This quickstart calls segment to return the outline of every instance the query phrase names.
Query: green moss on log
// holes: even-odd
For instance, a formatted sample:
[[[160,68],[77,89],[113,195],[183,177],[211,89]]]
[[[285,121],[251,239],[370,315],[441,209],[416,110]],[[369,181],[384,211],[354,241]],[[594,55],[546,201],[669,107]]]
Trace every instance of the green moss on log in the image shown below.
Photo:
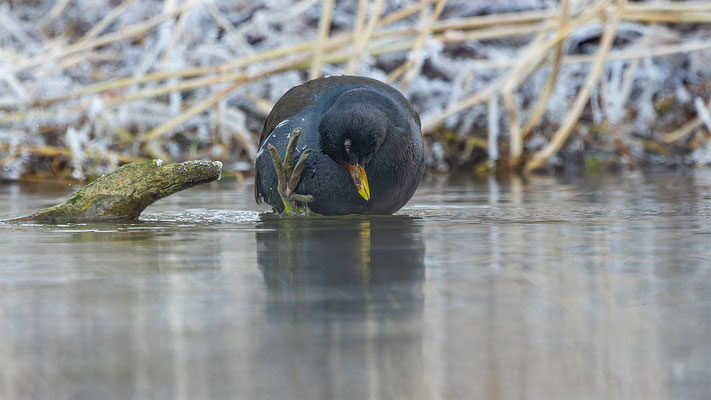
[[[163,165],[160,159],[146,162],[127,164],[104,176],[97,179],[75,193],[64,203],[38,211],[27,216],[9,220],[9,222],[32,221],[43,223],[63,223],[120,219],[135,219],[149,205],[162,198],[191,187],[219,179],[222,165],[220,162],[206,161],[190,161],[182,163]]]

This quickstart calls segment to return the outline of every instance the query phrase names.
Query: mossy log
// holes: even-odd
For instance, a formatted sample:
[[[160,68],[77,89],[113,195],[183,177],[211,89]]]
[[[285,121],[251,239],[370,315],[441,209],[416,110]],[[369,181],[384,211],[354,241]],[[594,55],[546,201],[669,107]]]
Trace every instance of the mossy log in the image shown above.
[[[95,180],[75,193],[65,202],[49,208],[43,209],[26,216],[5,221],[10,222],[32,221],[42,223],[64,223],[137,218],[144,209],[157,200],[191,187],[219,179],[222,166],[221,162],[205,161],[191,161],[173,164],[163,165],[161,160],[153,160],[148,162],[127,164],[106,175]]]

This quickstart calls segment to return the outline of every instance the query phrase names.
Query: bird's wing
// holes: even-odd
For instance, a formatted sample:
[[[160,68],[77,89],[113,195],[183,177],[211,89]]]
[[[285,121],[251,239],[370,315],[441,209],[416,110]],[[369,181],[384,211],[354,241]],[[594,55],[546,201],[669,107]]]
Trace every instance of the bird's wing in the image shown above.
[[[329,83],[327,78],[321,78],[313,80],[292,88],[288,91],[279,99],[266,119],[259,141],[259,147],[264,141],[279,123],[300,112],[305,108],[317,102],[317,96]]]
[[[306,107],[316,103],[318,93],[328,85],[328,80],[325,78],[320,78],[292,88],[285,93],[277,102],[267,117],[260,136],[258,147],[260,148],[271,132],[282,122],[292,116],[299,113]],[[260,183],[260,170],[255,170],[255,180],[254,189],[256,202],[261,204],[259,181]]]

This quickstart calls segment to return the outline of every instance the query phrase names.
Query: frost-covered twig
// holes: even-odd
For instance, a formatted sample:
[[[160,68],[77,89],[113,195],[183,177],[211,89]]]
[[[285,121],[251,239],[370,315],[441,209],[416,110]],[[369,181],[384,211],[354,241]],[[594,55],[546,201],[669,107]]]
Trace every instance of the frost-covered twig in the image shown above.
[[[322,10],[321,17],[319,21],[319,33],[317,46],[315,48],[311,66],[310,79],[314,79],[321,76],[321,66],[325,44],[329,35],[332,15],[334,6],[334,0],[322,0]]]
[[[515,157],[543,147],[568,117],[572,100],[596,61],[602,12],[615,13],[619,8],[606,0],[571,4],[570,17],[565,21],[564,4],[527,0],[494,3],[481,0],[429,0],[335,2],[328,33],[322,41],[318,31],[322,0],[291,0],[256,3],[248,0],[134,0],[116,1],[74,0],[64,5],[42,30],[35,21],[61,2],[17,2],[0,4],[0,132],[24,132],[21,139],[0,134],[0,178],[51,176],[38,170],[50,164],[55,172],[94,177],[133,157],[158,156],[176,160],[206,154],[232,161],[249,161],[266,113],[283,92],[307,78],[317,48],[321,53],[319,70],[325,74],[356,73],[383,80],[395,70],[411,82],[400,87],[422,116],[425,135],[454,138],[452,144],[432,144],[434,170],[453,169],[442,163],[480,163],[485,151],[472,151],[475,138],[481,143],[487,129],[487,103],[506,106],[510,130],[499,132],[494,141],[507,146]],[[698,118],[679,135],[653,137],[649,133],[684,124],[694,110],[693,98],[705,96],[711,58],[711,3],[700,1],[649,1],[629,3],[622,16],[614,44],[606,59],[603,86],[592,91],[604,105],[592,104],[593,120],[600,126],[623,126],[625,135],[666,143],[669,138],[679,141],[701,123]],[[66,130],[72,127],[90,129],[75,146]],[[586,148],[596,147],[599,137],[585,136]],[[629,143],[631,156],[644,155]],[[687,146],[675,146],[670,152],[687,151]],[[586,106],[578,118],[588,118]],[[532,38],[545,38],[538,45]]]
[[[626,0],[618,0],[618,9],[614,15],[609,25],[603,34],[594,65],[586,80],[584,85],[578,94],[564,122],[554,135],[551,140],[544,148],[533,155],[532,159],[527,162],[525,166],[525,171],[532,171],[543,166],[546,160],[556,153],[562,146],[572,131],[586,103],[604,68],[606,58],[612,46],[616,31],[623,14]]]

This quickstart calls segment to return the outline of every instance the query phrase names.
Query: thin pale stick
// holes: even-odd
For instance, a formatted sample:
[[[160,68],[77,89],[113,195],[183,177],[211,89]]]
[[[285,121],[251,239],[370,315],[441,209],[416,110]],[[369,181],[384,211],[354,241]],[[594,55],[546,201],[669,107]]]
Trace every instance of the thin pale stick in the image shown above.
[[[54,6],[47,15],[47,17],[38,24],[44,29],[62,15],[71,2],[71,0],[58,0]]]
[[[509,153],[510,157],[509,156],[510,167],[515,168],[522,153],[523,149],[523,143],[521,131],[521,127],[519,123],[519,117],[518,108],[512,91],[508,88],[504,88],[502,91],[502,96],[509,118],[510,149]]]
[[[432,30],[443,9],[446,4],[447,0],[438,0],[436,4],[430,20],[428,24],[418,37],[416,42],[408,58],[405,75],[401,82],[401,87],[408,87],[411,82],[412,82],[419,72],[419,68],[414,68],[418,65],[417,60],[421,57],[421,53],[427,38],[431,36]]]
[[[218,92],[212,96],[200,102],[176,117],[149,131],[145,135],[142,140],[144,143],[150,141],[164,135],[190,118],[212,106],[236,89],[246,83],[246,80],[240,80],[227,88]]]
[[[368,0],[358,0],[358,8],[353,33],[353,46],[356,48],[360,48],[360,42],[363,41],[363,32],[365,25],[365,16],[366,18]],[[352,52],[346,70],[346,75],[350,75],[355,72],[357,64],[357,52]]]
[[[157,16],[141,22],[125,27],[119,31],[101,36],[94,39],[76,43],[65,47],[59,51],[52,53],[39,55],[17,66],[17,70],[31,69],[43,64],[83,51],[106,45],[111,43],[140,35],[152,29],[156,26],[165,21],[186,10],[195,6],[205,0],[193,0],[174,10],[168,13],[163,13]]]
[[[208,11],[211,15],[216,24],[222,28],[234,42],[238,46],[241,51],[248,55],[255,54],[254,50],[241,33],[237,31],[232,23],[223,16],[215,6],[213,2],[207,2],[205,5]]]
[[[529,136],[535,126],[539,123],[545,112],[548,101],[556,85],[563,54],[564,41],[560,41],[556,46],[551,64],[551,69],[544,90],[538,98],[536,105],[532,114],[525,124],[522,130],[523,141]],[[569,11],[570,0],[562,0],[561,7],[561,14],[559,24],[561,29],[567,22]]]
[[[174,26],[174,27],[169,43],[163,54],[161,62],[164,66],[169,61],[171,56],[174,49],[177,45],[182,35],[187,17],[190,10],[186,10],[179,14],[178,22]]]
[[[570,135],[577,122],[580,115],[587,102],[592,91],[604,69],[606,58],[612,46],[613,41],[626,4],[626,0],[620,0],[618,3],[618,8],[609,25],[604,31],[597,54],[595,62],[587,78],[585,83],[574,102],[569,113],[561,126],[547,145],[541,150],[534,154],[533,158],[525,165],[525,170],[529,172],[542,167],[548,159],[556,153],[563,145]]]
[[[323,0],[322,5],[322,12],[319,24],[319,40],[314,52],[310,74],[310,79],[314,79],[321,76],[321,66],[324,49],[329,33],[331,22],[334,5],[335,0]]]
[[[125,0],[116,7],[109,13],[105,16],[80,38],[77,43],[85,42],[92,39],[98,35],[102,32],[131,5],[137,0]]]
[[[530,68],[530,65],[537,64],[539,60],[546,56],[547,52],[559,42],[563,40],[573,31],[586,23],[595,17],[595,15],[607,5],[608,0],[601,0],[596,5],[585,12],[579,17],[566,26],[566,28],[560,30],[547,42],[535,51],[531,51],[527,57],[520,61],[510,74],[504,77],[498,79],[482,90],[472,95],[449,107],[436,115],[429,120],[423,122],[422,127],[422,132],[429,132],[433,130],[449,117],[474,106],[486,100],[513,79],[520,79],[524,74],[523,72]]]
[[[356,38],[357,45],[352,54],[352,58],[354,65],[354,72],[357,67],[359,62],[362,58],[368,46],[368,43],[380,21],[380,16],[384,4],[384,0],[376,0],[370,18],[361,38]]]

